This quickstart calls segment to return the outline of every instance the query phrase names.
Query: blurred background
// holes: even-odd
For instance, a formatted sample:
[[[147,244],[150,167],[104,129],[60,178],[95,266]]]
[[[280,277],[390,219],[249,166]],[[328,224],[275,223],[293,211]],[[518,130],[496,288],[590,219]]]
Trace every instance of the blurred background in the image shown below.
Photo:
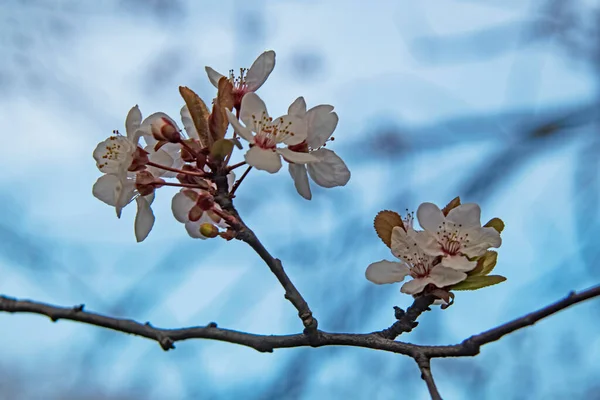
[[[278,65],[259,93],[273,115],[282,115],[297,96],[305,96],[308,105],[333,104],[341,119],[330,147],[345,159],[353,175],[347,187],[326,190],[313,185],[313,201],[302,200],[284,168],[277,176],[254,170],[237,192],[236,207],[273,255],[282,259],[287,272],[304,295],[324,330],[367,333],[393,324],[393,306],[408,307],[412,298],[399,293],[399,285],[374,286],[363,277],[368,263],[392,257],[371,226],[378,210],[415,210],[424,200],[443,205],[456,196],[482,205],[484,222],[497,215],[507,223],[496,271],[509,281],[477,292],[458,292],[455,306],[423,314],[418,329],[400,339],[421,344],[452,344],[561,298],[569,292],[600,283],[600,0],[375,1],[259,0],[246,1],[134,0],[0,0],[0,121],[2,142],[0,157],[0,294],[69,306],[82,303],[90,310],[170,328],[216,322],[222,327],[264,334],[297,333],[301,328],[297,315],[268,269],[244,243],[191,239],[169,211],[174,188],[161,188],[153,207],[157,221],[148,239],[137,245],[133,232],[134,205],[126,208],[121,219],[90,193],[99,174],[92,157],[93,148],[116,128],[123,131],[126,112],[137,103],[145,116],[161,110],[179,120],[179,85],[191,86],[208,103],[216,95],[203,70],[206,64],[221,72],[249,66],[263,50],[275,49]],[[376,351],[344,347],[285,349],[266,355],[235,345],[197,340],[177,343],[176,351],[163,352],[156,342],[66,321],[54,323],[41,316],[0,314],[0,399],[427,399],[427,390],[412,359]],[[600,399],[600,303],[595,300],[568,310],[489,345],[475,358],[434,360],[431,367],[445,399]]]

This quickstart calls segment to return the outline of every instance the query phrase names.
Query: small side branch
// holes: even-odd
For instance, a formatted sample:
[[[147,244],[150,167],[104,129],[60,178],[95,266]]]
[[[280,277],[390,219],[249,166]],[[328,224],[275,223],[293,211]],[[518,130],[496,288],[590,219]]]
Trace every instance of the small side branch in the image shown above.
[[[421,372],[421,377],[425,382],[429,391],[432,400],[443,400],[437,388],[432,375],[430,365],[430,359],[422,355],[420,355],[414,358]]]
[[[375,333],[387,339],[393,340],[404,332],[410,332],[418,325],[417,318],[424,312],[430,310],[429,305],[430,307],[437,298],[433,295],[424,295],[416,298],[411,306],[405,311],[398,307],[394,307],[397,320],[392,326],[384,330]]]

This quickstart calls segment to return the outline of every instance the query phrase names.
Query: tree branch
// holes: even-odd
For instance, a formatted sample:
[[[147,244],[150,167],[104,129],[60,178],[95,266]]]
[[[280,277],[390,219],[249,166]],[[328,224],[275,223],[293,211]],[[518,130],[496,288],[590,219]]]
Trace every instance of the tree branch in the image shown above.
[[[421,378],[425,381],[430,394],[432,400],[442,400],[441,396],[434,381],[430,366],[430,359],[426,357],[421,355],[414,358],[421,372]]]
[[[406,311],[406,312],[399,307],[394,307],[397,320],[391,327],[375,333],[387,339],[395,340],[394,339],[403,333],[412,331],[418,324],[416,320],[423,312],[431,310],[429,306],[433,304],[436,299],[435,295],[424,295],[416,298],[411,306]]]
[[[600,285],[577,293],[573,292],[566,298],[532,313],[467,339],[460,344],[448,346],[422,346],[383,338],[379,332],[363,334],[332,333],[316,330],[313,335],[298,334],[288,335],[261,335],[220,328],[214,322],[204,326],[199,326],[176,329],[165,329],[155,327],[149,323],[142,323],[132,320],[111,317],[83,310],[83,305],[72,307],[61,307],[34,301],[20,300],[0,295],[0,311],[11,313],[33,313],[47,316],[54,321],[61,319],[70,320],[147,338],[158,342],[164,350],[174,349],[174,342],[192,339],[211,339],[250,347],[261,352],[271,352],[275,349],[280,348],[335,346],[350,346],[381,350],[409,356],[417,360],[423,357],[428,359],[440,357],[461,357],[478,355],[481,345],[497,340],[507,334],[530,325],[565,308],[600,295]]]

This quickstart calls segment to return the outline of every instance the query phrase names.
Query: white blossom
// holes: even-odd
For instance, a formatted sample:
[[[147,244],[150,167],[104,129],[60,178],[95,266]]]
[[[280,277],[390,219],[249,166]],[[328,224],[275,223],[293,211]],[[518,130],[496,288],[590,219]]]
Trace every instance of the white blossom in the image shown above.
[[[210,224],[222,228],[227,228],[227,225],[223,219],[214,212],[210,210],[205,211],[198,208],[198,204],[197,199],[202,195],[208,193],[200,189],[193,189],[183,188],[172,198],[172,211],[176,220],[184,224],[189,235],[194,238],[205,239],[208,238],[201,233],[200,229],[203,224]],[[222,210],[217,203],[212,206],[219,211]]]

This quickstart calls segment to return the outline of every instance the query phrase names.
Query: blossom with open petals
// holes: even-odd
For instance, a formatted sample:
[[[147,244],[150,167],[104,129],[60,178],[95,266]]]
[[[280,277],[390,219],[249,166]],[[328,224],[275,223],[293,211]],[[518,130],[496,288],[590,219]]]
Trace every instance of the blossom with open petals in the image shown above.
[[[291,150],[308,153],[316,157],[318,161],[306,165],[289,162],[289,172],[293,179],[298,193],[306,199],[310,200],[312,196],[308,180],[308,174],[316,184],[328,188],[345,185],[350,180],[350,172],[342,159],[334,151],[324,148],[325,144],[330,138],[338,123],[338,116],[333,110],[333,105],[318,105],[307,111],[304,97],[300,97],[288,108],[288,115],[295,116],[305,121],[307,128],[307,137],[301,144],[290,146]]]
[[[241,68],[239,77],[234,76],[233,70],[231,70],[228,78],[233,85],[234,105],[238,110],[245,94],[258,90],[264,83],[274,68],[275,64],[275,52],[271,50],[262,53],[254,62],[249,69]],[[206,65],[205,69],[211,83],[217,88],[219,80],[224,76]]]
[[[417,210],[417,216],[419,223],[424,230],[415,236],[416,241],[423,252],[431,256],[442,256],[441,264],[446,267],[452,268],[458,271],[470,271],[476,267],[477,261],[470,261],[467,257],[471,258],[481,256],[491,247],[501,247],[501,238],[499,232],[491,227],[482,227],[480,220],[481,212],[480,207],[473,203],[462,204],[450,210],[446,217],[436,204],[428,203],[422,203]]]
[[[420,248],[415,240],[416,232],[409,227],[407,231],[400,227],[395,227],[392,232],[391,245],[392,252],[401,262],[392,262],[384,260],[370,264],[365,273],[367,279],[376,284],[383,284],[401,282],[408,276],[414,278],[402,285],[401,292],[408,294],[417,294],[423,291],[427,285],[431,284],[437,287],[441,288],[461,282],[467,278],[466,273],[438,264],[434,264],[436,257],[425,254]]]
[[[245,155],[245,159],[249,166],[272,173],[278,172],[282,165],[281,160],[281,155],[288,161],[301,164],[318,161],[317,157],[307,153],[293,151],[286,147],[277,147],[278,144],[295,145],[302,143],[307,138],[306,124],[303,119],[290,115],[285,115],[275,119],[269,116],[265,104],[256,93],[247,93],[242,100],[240,118],[244,125],[230,111],[226,110],[229,121],[238,135],[248,141],[252,145]]]

